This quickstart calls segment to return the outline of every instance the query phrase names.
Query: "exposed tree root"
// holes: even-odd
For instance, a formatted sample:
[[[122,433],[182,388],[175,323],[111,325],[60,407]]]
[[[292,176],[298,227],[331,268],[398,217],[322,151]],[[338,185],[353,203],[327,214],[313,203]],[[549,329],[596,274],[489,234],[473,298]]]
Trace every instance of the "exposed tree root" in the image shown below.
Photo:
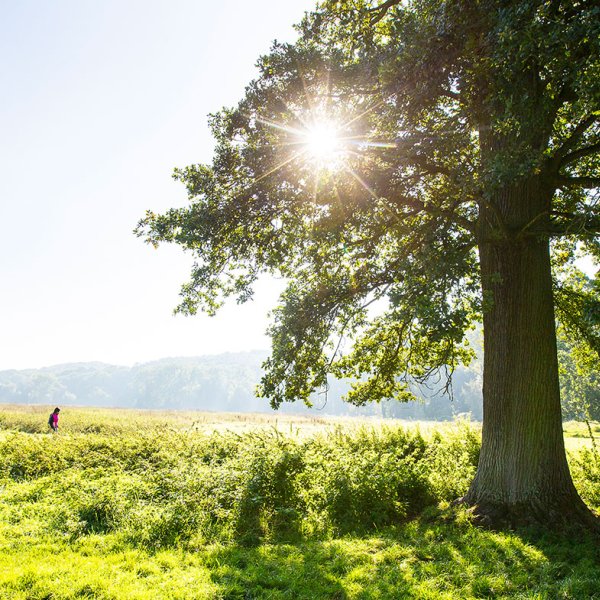
[[[468,507],[475,524],[488,529],[497,530],[502,530],[534,526],[555,531],[582,530],[600,536],[600,517],[588,508],[578,497],[558,500],[551,503],[535,501],[517,503],[512,505],[487,502],[472,502],[465,496],[455,501],[453,505],[462,505]]]

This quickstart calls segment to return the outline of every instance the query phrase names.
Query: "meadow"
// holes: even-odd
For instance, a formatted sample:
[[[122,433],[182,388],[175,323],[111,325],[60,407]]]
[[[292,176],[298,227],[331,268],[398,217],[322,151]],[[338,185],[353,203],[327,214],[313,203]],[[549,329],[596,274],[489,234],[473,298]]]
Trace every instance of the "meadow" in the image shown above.
[[[0,414],[0,599],[124,598],[322,599],[469,598],[600,598],[600,549],[598,541],[580,532],[562,533],[531,529],[495,533],[475,527],[466,510],[450,506],[466,489],[476,467],[480,436],[478,426],[467,422],[438,423],[206,413],[64,408],[59,434],[48,434],[46,422],[50,407],[4,406]],[[600,511],[600,463],[583,424],[566,423],[565,435],[573,477],[580,492],[590,507]]]

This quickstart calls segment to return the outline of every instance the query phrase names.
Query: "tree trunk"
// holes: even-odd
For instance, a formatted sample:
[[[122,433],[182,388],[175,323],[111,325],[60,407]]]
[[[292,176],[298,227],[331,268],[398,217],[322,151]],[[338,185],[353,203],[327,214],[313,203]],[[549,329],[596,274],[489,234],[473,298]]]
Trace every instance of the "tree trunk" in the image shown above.
[[[527,181],[501,193],[482,209],[481,239],[479,246],[484,306],[484,350],[482,447],[476,476],[464,500],[473,507],[483,522],[491,525],[535,523],[583,523],[588,527],[598,528],[598,521],[581,500],[572,482],[566,458],[562,427],[552,286],[548,240],[526,235],[522,229],[535,218],[543,218],[547,198],[536,181]],[[505,231],[499,236],[497,227],[489,226],[501,220]],[[494,214],[488,213],[493,202]]]

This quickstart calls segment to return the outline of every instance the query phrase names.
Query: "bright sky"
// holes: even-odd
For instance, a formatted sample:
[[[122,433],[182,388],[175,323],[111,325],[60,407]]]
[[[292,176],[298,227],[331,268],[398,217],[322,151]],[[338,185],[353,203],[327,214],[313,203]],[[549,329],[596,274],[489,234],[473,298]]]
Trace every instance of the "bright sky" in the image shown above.
[[[118,364],[131,364],[159,358],[267,348],[267,311],[277,302],[277,283],[264,282],[252,304],[227,306],[216,318],[172,316],[180,286],[188,276],[191,258],[175,247],[150,248],[131,233],[147,208],[158,212],[187,202],[184,187],[170,179],[173,167],[211,160],[212,141],[206,123],[206,114],[237,102],[254,73],[255,60],[269,49],[272,39],[291,41],[296,37],[292,27],[314,4],[314,0],[231,0],[219,3],[206,0],[23,0],[2,3],[0,30],[0,369],[38,367],[67,362],[98,360]]]

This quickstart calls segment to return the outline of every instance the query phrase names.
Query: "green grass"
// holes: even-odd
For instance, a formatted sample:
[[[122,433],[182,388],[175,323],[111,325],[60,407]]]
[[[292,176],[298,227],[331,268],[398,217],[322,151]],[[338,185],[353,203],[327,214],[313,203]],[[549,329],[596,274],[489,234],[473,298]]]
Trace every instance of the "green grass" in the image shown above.
[[[577,451],[583,448],[591,449],[593,446],[593,441],[600,446],[600,423],[594,422],[590,422],[589,430],[586,423],[570,421],[563,424],[563,428],[565,439],[565,445],[568,451],[573,450]],[[594,441],[590,437],[590,429],[593,437]]]
[[[4,544],[0,552],[0,598],[250,598],[381,598],[455,599],[460,598],[570,598],[576,600],[600,597],[599,550],[592,540],[537,536],[529,533],[493,533],[475,528],[467,522],[438,522],[421,518],[395,528],[388,528],[373,535],[323,540],[303,540],[296,543],[267,543],[249,548],[234,544],[212,544],[152,551],[126,546],[115,534],[87,536],[75,542],[49,536]]]
[[[60,416],[60,428],[62,433],[98,433],[113,434],[149,431],[159,434],[166,431],[225,432],[245,433],[260,430],[277,430],[288,435],[305,437],[341,428],[346,431],[362,427],[402,426],[417,430],[426,435],[434,431],[438,431],[453,427],[453,422],[407,421],[398,419],[364,418],[324,416],[303,416],[266,413],[230,413],[187,411],[163,411],[111,408],[65,407]],[[31,433],[48,433],[47,419],[54,406],[3,404],[0,414],[0,433],[10,430]],[[472,427],[477,428],[477,424],[473,422]]]
[[[68,408],[61,416],[61,434],[45,433],[46,407],[8,407],[0,418],[0,599],[135,598],[311,599],[480,598],[600,598],[600,549],[597,541],[579,534],[573,537],[530,530],[496,533],[473,527],[465,510],[448,509],[449,501],[465,491],[477,460],[479,431],[467,423],[445,424],[439,430],[427,423],[405,428],[380,422],[185,413],[169,413]],[[569,452],[575,483],[590,506],[600,510],[600,468],[590,448]],[[564,431],[574,439],[581,430],[577,424],[566,424]]]

